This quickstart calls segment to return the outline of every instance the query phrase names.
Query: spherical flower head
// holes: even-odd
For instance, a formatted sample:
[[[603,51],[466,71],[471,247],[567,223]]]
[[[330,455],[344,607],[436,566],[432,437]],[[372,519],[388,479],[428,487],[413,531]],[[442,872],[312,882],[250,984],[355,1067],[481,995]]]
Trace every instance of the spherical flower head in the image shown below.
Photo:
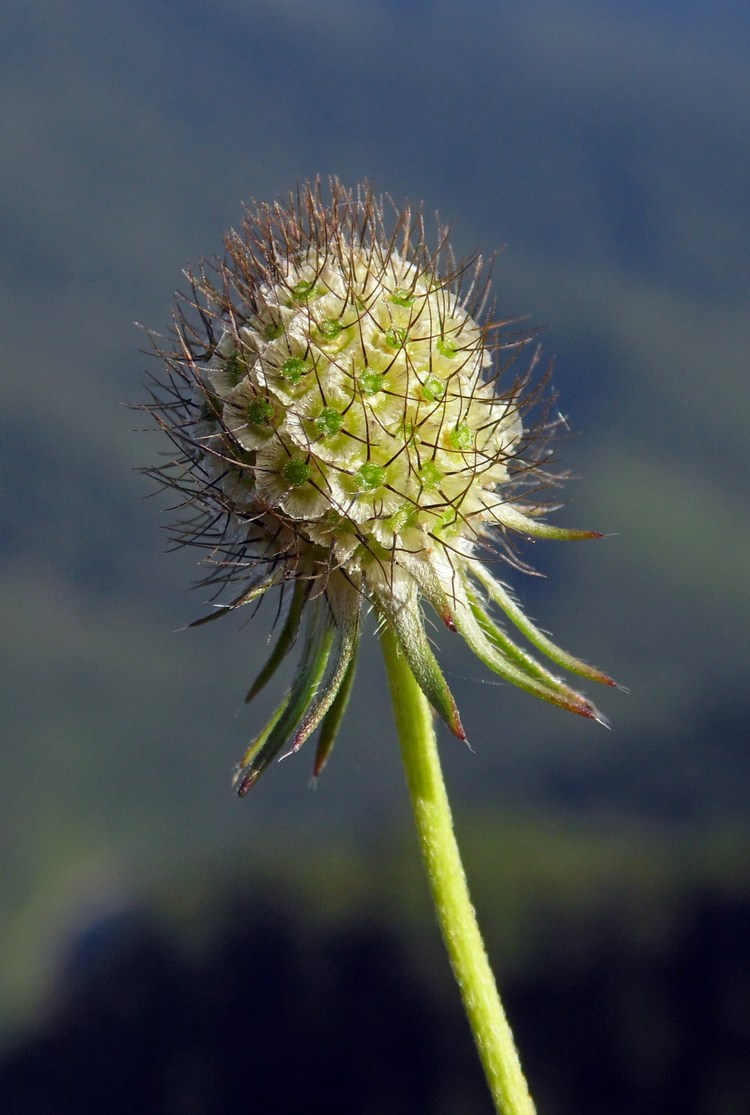
[[[353,193],[332,179],[327,198],[318,183],[303,186],[287,203],[248,210],[242,233],[228,234],[225,259],[191,277],[191,295],[176,312],[174,350],[158,350],[168,369],[168,384],[156,386],[152,411],[179,450],[179,458],[152,472],[184,494],[188,512],[176,529],[179,540],[208,548],[209,584],[236,591],[198,624],[257,599],[278,586],[290,599],[272,656],[247,697],[257,694],[305,629],[297,676],[273,718],[251,745],[236,772],[236,788],[243,795],[287,743],[294,752],[319,727],[315,774],[321,770],[330,752],[353,683],[363,601],[394,629],[419,686],[456,735],[465,738],[458,711],[425,634],[422,602],[426,600],[494,672],[534,694],[585,716],[600,719],[593,705],[547,669],[495,622],[497,611],[556,664],[611,685],[611,679],[562,651],[530,622],[493,570],[502,560],[516,565],[513,542],[520,536],[568,539],[599,536],[544,524],[538,491],[552,480],[543,465],[554,424],[543,421],[525,430],[523,418],[535,398],[530,373],[504,382],[528,338],[504,335],[504,326],[486,312],[488,289],[480,257],[457,266],[441,228],[436,251],[428,248],[421,211],[395,210],[390,225],[382,202],[365,186]]]

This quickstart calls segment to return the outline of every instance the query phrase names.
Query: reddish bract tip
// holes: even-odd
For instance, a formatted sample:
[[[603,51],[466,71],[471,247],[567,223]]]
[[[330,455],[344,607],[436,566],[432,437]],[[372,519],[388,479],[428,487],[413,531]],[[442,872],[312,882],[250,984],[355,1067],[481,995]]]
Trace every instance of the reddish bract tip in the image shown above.
[[[602,671],[592,669],[590,673],[587,675],[592,681],[613,687],[621,688],[613,678]]]
[[[241,798],[245,796],[255,783],[259,776],[258,772],[247,772],[242,778],[238,778],[235,782],[234,788],[237,796]]]
[[[593,720],[600,724],[605,728],[610,729],[610,724],[608,719],[588,700],[583,700],[579,707],[572,707],[574,711],[585,717]]]
[[[588,699],[580,695],[573,695],[564,698],[558,702],[561,707],[576,714],[589,719],[597,720],[601,720],[601,715],[595,705]]]
[[[458,710],[454,708],[454,712],[451,718],[450,725],[451,730],[461,741],[466,741],[466,734],[462,724]]]

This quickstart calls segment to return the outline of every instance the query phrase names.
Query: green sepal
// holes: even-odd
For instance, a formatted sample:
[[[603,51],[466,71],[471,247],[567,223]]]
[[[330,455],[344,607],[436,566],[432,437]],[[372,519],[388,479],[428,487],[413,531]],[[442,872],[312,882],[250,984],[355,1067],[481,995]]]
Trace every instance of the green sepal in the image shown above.
[[[417,557],[405,554],[399,556],[399,564],[410,573],[426,598],[448,629],[452,631],[456,630],[453,613],[455,602],[445,591],[437,572],[429,562]]]
[[[189,624],[188,628],[192,628],[203,625],[212,621],[239,607],[243,606],[259,598],[267,591],[277,586],[282,582],[284,574],[277,570],[269,577],[240,594],[230,602],[217,605],[213,611]]]
[[[513,641],[489,616],[483,603],[467,583],[466,588],[467,597],[473,614],[483,633],[499,652],[507,657],[531,676],[547,684],[554,686],[558,685],[558,679],[532,655]]]
[[[534,519],[524,514],[516,507],[507,503],[501,504],[501,510],[496,517],[496,521],[502,526],[534,538],[566,541],[590,539],[599,539],[605,536],[600,532],[591,531],[573,528],[565,528]]]
[[[256,737],[235,768],[232,781],[232,787],[240,797],[244,796],[256,781],[267,764],[281,748],[283,743],[279,743],[275,750],[269,755],[268,760],[260,769],[256,770],[255,764],[265,753],[270,736],[288,706],[291,696],[291,690],[286,695],[262,731]]]
[[[424,622],[415,591],[406,602],[396,601],[386,595],[378,594],[375,601],[380,610],[397,635],[410,668],[417,682],[430,703],[454,734],[464,741],[466,737],[456,703],[429,644],[424,627]]]
[[[321,773],[329,758],[336,740],[340,726],[346,711],[355,679],[359,645],[357,641],[337,693],[333,702],[323,718],[317,743],[312,777],[317,778]]]
[[[240,797],[245,795],[288,741],[295,727],[305,715],[315,696],[326,669],[333,645],[335,630],[326,602],[318,598],[311,611],[301,659],[290,690],[264,729],[251,745],[236,768],[232,786]]]
[[[294,586],[292,598],[287,616],[276,643],[268,659],[247,693],[244,702],[249,703],[264,687],[274,674],[294,644],[298,633],[302,614],[310,589],[309,582],[302,580],[297,580]]]
[[[359,611],[361,602],[358,596],[351,610],[344,618],[343,622],[335,622],[335,637],[334,646],[330,657],[333,664],[320,688],[321,696],[309,706],[295,733],[289,754],[295,753],[319,726],[333,704],[346,676],[360,639]]]
[[[491,670],[506,680],[533,695],[583,716],[606,724],[606,720],[589,700],[549,674],[549,681],[544,681],[528,672],[527,668],[520,666],[499,649],[487,635],[476,618],[467,595],[471,587],[457,577],[454,589],[457,605],[455,613],[456,627],[471,649]]]
[[[612,686],[617,684],[609,675],[570,654],[552,642],[526,615],[511,595],[485,568],[480,562],[471,562],[469,566],[472,574],[481,584],[491,600],[500,607],[510,621],[517,627],[529,642],[556,664],[565,669],[596,682]]]
[[[492,620],[481,601],[474,594],[470,586],[466,584],[466,591],[473,615],[489,643],[503,656],[526,672],[530,678],[537,680],[560,696],[564,696],[568,702],[564,707],[586,716],[594,715],[601,721],[602,717],[585,698],[555,675],[523,648],[519,646],[500,628]],[[579,708],[581,700],[586,701],[587,709]],[[546,696],[547,701],[553,699]]]

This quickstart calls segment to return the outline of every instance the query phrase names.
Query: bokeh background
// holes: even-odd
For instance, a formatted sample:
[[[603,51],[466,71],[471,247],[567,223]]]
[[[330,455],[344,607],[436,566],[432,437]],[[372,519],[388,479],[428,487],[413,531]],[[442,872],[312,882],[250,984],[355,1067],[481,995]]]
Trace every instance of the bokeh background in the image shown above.
[[[494,287],[501,312],[541,329],[572,435],[559,450],[576,477],[559,520],[608,532],[602,543],[540,544],[527,554],[543,577],[511,576],[528,608],[566,647],[609,670],[632,691],[594,694],[614,725],[610,734],[496,683],[459,645],[435,630],[474,750],[443,734],[443,752],[474,893],[542,1111],[743,1113],[750,1109],[750,973],[748,548],[750,85],[747,8],[740,0],[511,2],[423,0],[5,0],[0,8],[2,403],[0,907],[0,1086],[8,1112],[226,1112],[245,1109],[251,1056],[256,1111],[318,1110],[299,1080],[318,1079],[329,1111],[481,1112],[487,1101],[437,940],[416,852],[375,641],[371,639],[338,750],[314,793],[306,752],[270,771],[247,800],[232,799],[228,775],[268,706],[241,707],[274,615],[179,632],[202,609],[193,553],[164,554],[167,504],[136,471],[165,448],[127,404],[145,400],[146,337],[133,323],[165,331],[182,269],[216,253],[249,199],[271,199],[314,174],[362,180],[451,221],[457,253],[500,248]]]

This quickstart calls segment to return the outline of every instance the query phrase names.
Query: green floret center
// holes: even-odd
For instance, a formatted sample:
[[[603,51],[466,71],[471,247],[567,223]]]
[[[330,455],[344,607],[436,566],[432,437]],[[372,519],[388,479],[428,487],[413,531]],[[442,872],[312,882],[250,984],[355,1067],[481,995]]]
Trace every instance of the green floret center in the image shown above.
[[[308,481],[311,475],[311,466],[304,458],[291,458],[284,466],[282,472],[284,479],[288,482],[291,487],[299,487]]]
[[[439,520],[438,529],[449,530],[455,527],[459,520],[459,515],[457,509],[453,507],[448,507],[442,514]]]
[[[406,329],[397,327],[390,327],[385,332],[384,338],[387,345],[392,348],[401,348],[405,342],[407,334]]]
[[[457,355],[458,349],[457,345],[451,341],[445,338],[440,338],[437,342],[437,349],[440,354],[449,359],[453,359]]]
[[[291,287],[291,292],[295,301],[302,302],[306,302],[316,295],[315,281],[302,280]]]
[[[359,376],[358,382],[363,394],[368,397],[376,394],[383,389],[384,378],[383,374],[375,372],[369,371]]]
[[[416,506],[412,504],[404,504],[387,520],[388,524],[394,531],[399,533],[406,529],[415,525],[418,520],[418,511]]]
[[[466,451],[472,448],[474,437],[473,433],[467,423],[464,422],[457,425],[449,434],[449,439],[453,448],[462,451]]]
[[[256,400],[248,406],[246,414],[248,423],[255,426],[271,426],[274,410],[273,405],[267,400]]]
[[[419,477],[421,482],[424,487],[433,489],[438,487],[443,478],[443,474],[434,461],[427,461],[419,471]]]
[[[298,384],[304,375],[310,371],[311,366],[307,361],[300,357],[290,357],[281,365],[280,372],[281,376],[288,382],[294,385]]]
[[[361,491],[371,492],[379,488],[384,484],[386,477],[386,472],[385,468],[370,462],[367,462],[358,469],[356,476],[358,486]]]
[[[344,326],[338,319],[325,319],[318,325],[318,331],[322,338],[329,341],[334,340],[338,337],[343,330]]]
[[[390,297],[390,300],[393,304],[404,307],[408,307],[412,305],[415,299],[412,292],[404,288],[396,288]]]
[[[225,362],[224,370],[232,387],[237,386],[240,381],[244,376],[246,371],[245,367],[236,354],[232,354]]]
[[[315,420],[315,426],[320,434],[325,437],[333,436],[339,433],[344,421],[343,415],[331,407],[325,407]]]
[[[446,386],[444,381],[433,375],[429,375],[422,385],[422,394],[425,399],[430,402],[441,401],[445,394]]]

